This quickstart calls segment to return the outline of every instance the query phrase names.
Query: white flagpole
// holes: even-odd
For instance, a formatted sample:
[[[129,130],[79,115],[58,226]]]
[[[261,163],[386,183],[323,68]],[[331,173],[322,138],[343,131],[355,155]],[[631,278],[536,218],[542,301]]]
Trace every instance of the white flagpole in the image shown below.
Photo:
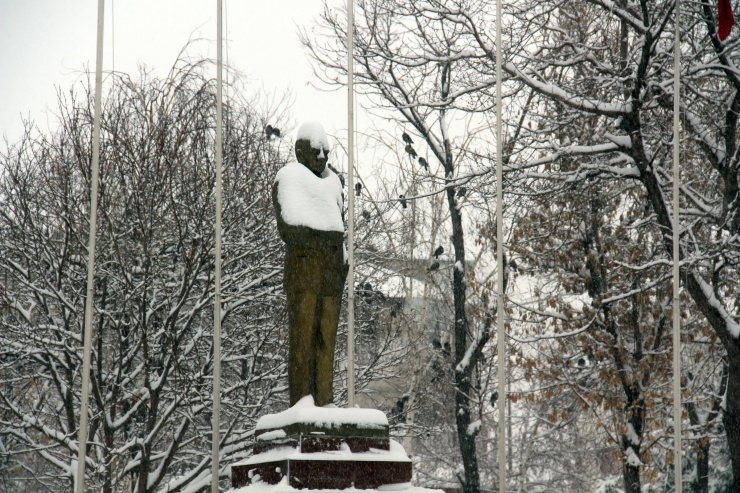
[[[75,493],[83,493],[85,480],[85,463],[87,439],[90,374],[92,318],[94,289],[95,253],[96,245],[97,201],[99,175],[102,75],[104,18],[104,0],[98,0],[96,58],[95,92],[93,134],[90,219],[89,229],[87,279],[83,343],[83,362],[80,413],[78,436],[78,456],[77,473],[75,484]]]
[[[502,123],[502,73],[501,69],[502,61],[501,33],[502,27],[502,9],[501,0],[497,0],[496,7],[496,139],[497,188],[496,192],[497,204],[496,212],[497,222],[497,267],[498,271],[497,282],[497,310],[496,314],[497,322],[498,376],[498,440],[499,492],[506,493],[506,429],[505,424],[506,414],[506,389],[505,334],[504,283],[504,272],[503,209],[503,161],[502,142],[503,138]]]
[[[349,265],[348,280],[348,315],[347,346],[347,377],[348,407],[354,407],[355,399],[354,350],[354,326],[355,322],[354,297],[354,182],[354,79],[353,46],[354,24],[354,0],[347,0],[347,40],[348,90],[347,97],[348,119],[348,186],[347,190],[348,198],[348,261]]]
[[[217,95],[216,118],[216,174],[215,195],[216,199],[215,210],[215,269],[214,280],[215,284],[214,305],[213,363],[213,399],[212,422],[212,470],[211,493],[219,493],[219,456],[220,422],[221,360],[221,247],[222,169],[223,156],[222,151],[222,43],[223,36],[222,21],[223,0],[217,0]]]
[[[682,411],[681,390],[681,365],[680,356],[681,352],[680,325],[680,246],[679,241],[680,215],[679,200],[680,178],[680,79],[680,65],[681,61],[680,44],[680,0],[676,0],[675,9],[674,72],[673,89],[674,95],[673,120],[673,281],[672,319],[673,323],[673,409],[674,433],[674,476],[676,493],[682,493],[681,420]]]

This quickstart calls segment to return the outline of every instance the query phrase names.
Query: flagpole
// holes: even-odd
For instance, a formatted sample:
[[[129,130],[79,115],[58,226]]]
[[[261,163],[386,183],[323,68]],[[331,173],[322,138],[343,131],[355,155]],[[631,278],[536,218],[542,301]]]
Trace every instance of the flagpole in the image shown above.
[[[498,442],[499,492],[506,493],[506,429],[505,425],[506,413],[506,385],[505,326],[504,289],[504,271],[503,210],[503,155],[502,142],[503,138],[502,121],[502,23],[502,7],[501,0],[496,0],[496,7],[496,137],[496,171],[497,187],[496,191],[497,253],[497,307],[496,316],[497,320],[498,376]]]
[[[349,265],[348,278],[348,315],[347,346],[347,379],[348,407],[354,407],[355,401],[354,348],[355,303],[354,282],[354,182],[354,134],[355,130],[354,117],[354,72],[353,54],[354,16],[354,0],[347,0],[347,55],[348,91],[347,95],[348,121],[348,186],[347,190],[348,200],[348,261]]]
[[[213,399],[212,422],[212,468],[211,493],[219,493],[219,457],[220,423],[221,359],[221,247],[222,167],[223,162],[222,141],[222,51],[223,28],[222,23],[223,0],[217,0],[217,93],[216,116],[216,151],[215,218],[215,269],[214,280],[215,284],[214,305],[213,363]]]
[[[673,333],[673,411],[674,433],[674,476],[676,493],[682,493],[681,423],[682,408],[680,379],[681,381],[681,368],[680,355],[681,351],[680,326],[680,238],[679,234],[680,222],[679,194],[680,188],[680,73],[681,54],[680,49],[680,0],[676,0],[675,7],[675,24],[673,98],[673,236],[673,288],[672,311]]]
[[[77,474],[75,480],[75,493],[83,493],[85,478],[85,464],[87,440],[91,353],[92,314],[93,310],[97,211],[97,203],[99,175],[102,77],[104,19],[104,0],[98,0],[96,55],[95,91],[92,153],[91,198],[89,228],[87,278],[83,343],[83,360],[80,415],[78,434],[78,453]]]

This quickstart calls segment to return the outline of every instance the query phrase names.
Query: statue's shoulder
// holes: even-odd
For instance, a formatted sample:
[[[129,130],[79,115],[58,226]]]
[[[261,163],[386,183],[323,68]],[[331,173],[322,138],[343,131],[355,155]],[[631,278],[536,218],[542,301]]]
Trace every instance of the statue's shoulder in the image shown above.
[[[289,162],[281,168],[278,171],[275,176],[275,183],[288,180],[292,181],[295,180],[303,180],[309,175],[313,176],[307,168],[299,163],[295,162]]]
[[[321,178],[327,180],[328,180],[341,190],[342,185],[341,180],[338,174],[336,173],[327,165],[327,166],[323,172]]]

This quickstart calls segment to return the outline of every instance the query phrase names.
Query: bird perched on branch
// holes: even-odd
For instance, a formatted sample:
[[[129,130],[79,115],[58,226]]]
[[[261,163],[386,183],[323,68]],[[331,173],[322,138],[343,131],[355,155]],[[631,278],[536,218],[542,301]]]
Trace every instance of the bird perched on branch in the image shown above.
[[[419,157],[418,160],[419,165],[426,170],[430,169],[429,168],[429,166],[427,160],[423,157]]]
[[[443,246],[439,245],[435,250],[433,254],[436,259],[438,259],[441,254],[444,253],[444,249]]]
[[[274,127],[269,124],[264,128],[265,135],[268,140],[273,136],[280,138],[281,136],[281,132],[279,128]]]
[[[355,184],[355,188],[356,196],[361,196],[362,188],[362,184],[358,182],[358,183]]]
[[[407,207],[407,202],[405,198],[405,195],[401,194],[400,196],[399,194],[399,200],[401,205],[403,209],[406,209]]]
[[[392,318],[396,318],[402,311],[403,307],[401,303],[397,301],[396,301],[391,308],[390,313],[390,317]]]
[[[495,406],[498,399],[498,392],[495,391],[491,394],[490,399],[491,406]]]
[[[405,146],[405,152],[409,154],[412,158],[412,159],[416,159],[417,158],[417,154],[415,150],[410,143]]]
[[[365,210],[362,210],[362,216],[365,220],[369,221],[371,218],[371,213],[367,210],[363,209]]]
[[[429,266],[428,271],[430,272],[438,270],[440,266],[440,262],[439,261],[435,261]]]
[[[402,137],[403,142],[410,145],[414,143],[410,136],[405,132],[403,132]]]

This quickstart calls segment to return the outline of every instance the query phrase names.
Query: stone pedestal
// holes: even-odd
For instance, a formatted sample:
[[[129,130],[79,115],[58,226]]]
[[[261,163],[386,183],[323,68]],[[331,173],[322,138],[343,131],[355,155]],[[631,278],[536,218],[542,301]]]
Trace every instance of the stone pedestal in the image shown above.
[[[262,417],[257,424],[252,456],[245,461],[232,465],[232,486],[236,488],[259,482],[274,485],[286,480],[288,485],[297,489],[344,489],[352,487],[359,489],[371,489],[386,485],[410,483],[412,473],[411,462],[401,445],[389,438],[387,419],[381,411],[369,409],[344,409],[329,407],[314,407],[312,397],[306,397],[285,412]]]

